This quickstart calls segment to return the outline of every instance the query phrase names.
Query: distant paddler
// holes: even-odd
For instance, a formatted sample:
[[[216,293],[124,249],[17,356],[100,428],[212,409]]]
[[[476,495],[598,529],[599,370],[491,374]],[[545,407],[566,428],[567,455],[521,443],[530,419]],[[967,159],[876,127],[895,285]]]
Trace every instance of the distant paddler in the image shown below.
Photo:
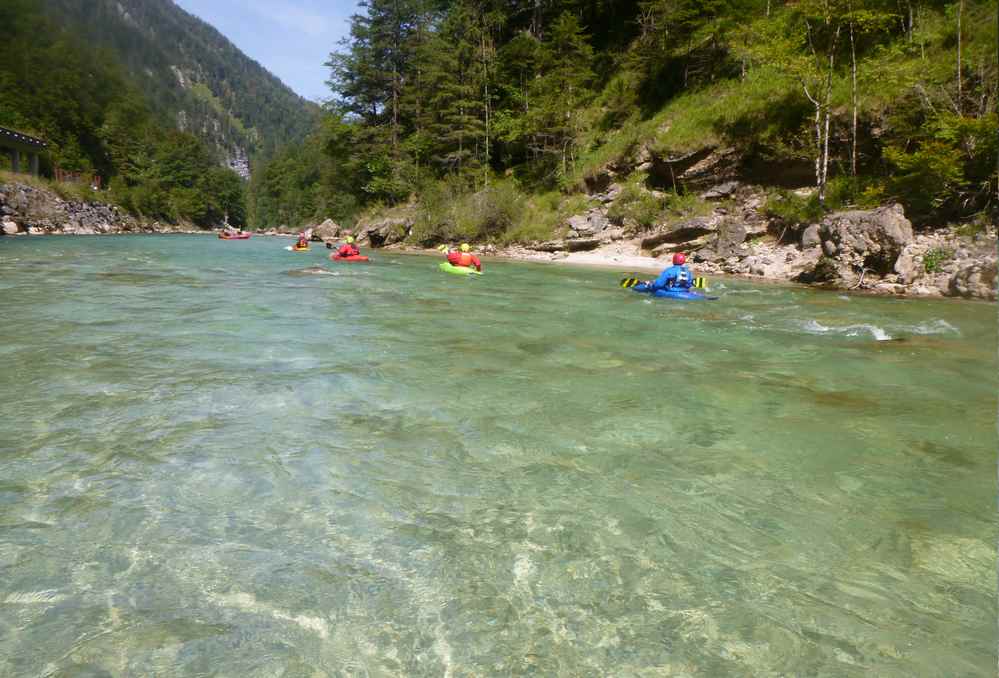
[[[359,248],[356,246],[354,236],[347,236],[345,242],[335,253],[330,256],[331,261],[365,262],[368,261],[368,257],[361,255]],[[327,247],[332,248],[332,244],[327,242]]]
[[[309,249],[309,239],[310,231],[308,231],[299,233],[297,242],[292,249],[298,251],[304,251]]]

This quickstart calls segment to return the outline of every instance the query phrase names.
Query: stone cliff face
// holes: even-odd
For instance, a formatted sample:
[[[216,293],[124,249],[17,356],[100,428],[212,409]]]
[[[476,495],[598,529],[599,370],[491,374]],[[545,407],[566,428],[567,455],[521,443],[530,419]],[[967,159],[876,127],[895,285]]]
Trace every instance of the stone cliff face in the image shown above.
[[[136,218],[116,206],[98,202],[83,202],[64,199],[51,190],[21,183],[0,183],[0,233],[7,236],[24,234],[35,235],[51,234],[86,235],[121,233],[143,233],[197,231],[189,226],[168,224]]]

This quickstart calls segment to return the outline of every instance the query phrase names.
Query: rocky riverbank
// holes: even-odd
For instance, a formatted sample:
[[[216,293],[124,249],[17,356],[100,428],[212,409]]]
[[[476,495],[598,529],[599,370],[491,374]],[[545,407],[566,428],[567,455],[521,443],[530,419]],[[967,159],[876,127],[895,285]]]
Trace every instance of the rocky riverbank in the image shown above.
[[[915,230],[899,204],[874,209],[833,212],[813,223],[788,223],[770,215],[767,208],[768,194],[764,188],[730,180],[699,192],[700,216],[670,220],[643,229],[614,207],[625,191],[620,184],[603,182],[586,197],[587,207],[561,224],[561,238],[528,244],[503,246],[481,243],[475,246],[480,253],[521,260],[548,261],[619,267],[623,269],[656,270],[663,268],[675,252],[686,252],[698,275],[732,275],[889,295],[938,296],[996,300],[997,244],[995,223]],[[411,249],[420,246],[410,238],[418,206],[400,207],[360,220],[351,231],[366,246]],[[345,232],[331,220],[316,227],[314,238],[325,240],[340,238]],[[641,189],[658,198],[655,190]]]
[[[49,189],[25,183],[0,183],[0,234],[5,236],[28,235],[92,235],[134,233],[205,233],[204,229],[199,229],[189,224],[175,224],[137,218],[117,206],[105,203],[68,200]]]

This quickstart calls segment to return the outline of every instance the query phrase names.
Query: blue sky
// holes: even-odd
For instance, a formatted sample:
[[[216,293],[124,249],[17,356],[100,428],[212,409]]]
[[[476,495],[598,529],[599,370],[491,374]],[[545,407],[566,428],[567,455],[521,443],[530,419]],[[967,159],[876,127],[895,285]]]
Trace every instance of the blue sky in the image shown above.
[[[330,96],[325,83],[329,72],[323,64],[340,39],[349,33],[349,17],[357,11],[355,0],[174,0],[178,6],[211,24],[246,54],[260,63],[303,97],[318,101]]]

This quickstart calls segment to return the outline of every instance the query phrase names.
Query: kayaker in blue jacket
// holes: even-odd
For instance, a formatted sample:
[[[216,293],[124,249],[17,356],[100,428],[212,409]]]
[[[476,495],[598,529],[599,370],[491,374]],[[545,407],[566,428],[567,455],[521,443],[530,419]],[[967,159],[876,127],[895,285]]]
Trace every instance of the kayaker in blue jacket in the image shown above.
[[[665,269],[656,280],[649,285],[651,291],[662,289],[679,289],[688,290],[694,285],[694,279],[689,267],[685,266],[686,258],[685,253],[675,253],[672,260],[673,265]]]

